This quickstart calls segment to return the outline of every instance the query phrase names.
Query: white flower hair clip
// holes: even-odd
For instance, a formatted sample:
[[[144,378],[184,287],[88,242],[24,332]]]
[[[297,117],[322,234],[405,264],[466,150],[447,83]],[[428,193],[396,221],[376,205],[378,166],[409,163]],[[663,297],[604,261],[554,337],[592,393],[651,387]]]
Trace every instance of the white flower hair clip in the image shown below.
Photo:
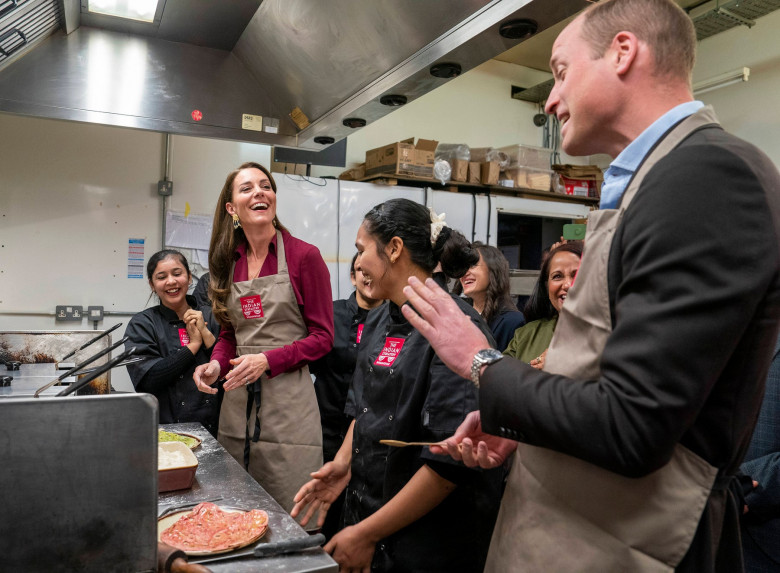
[[[441,215],[437,215],[432,209],[430,209],[431,219],[431,245],[435,246],[437,240],[443,228],[446,227],[445,217],[446,213],[442,213]]]

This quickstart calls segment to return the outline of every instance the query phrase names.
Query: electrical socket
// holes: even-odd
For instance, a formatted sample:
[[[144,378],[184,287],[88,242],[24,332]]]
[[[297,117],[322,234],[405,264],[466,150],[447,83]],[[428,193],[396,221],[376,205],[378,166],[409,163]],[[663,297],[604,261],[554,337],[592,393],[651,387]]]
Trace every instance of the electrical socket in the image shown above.
[[[87,310],[88,314],[87,318],[91,321],[102,321],[104,314],[104,306],[88,306]]]
[[[171,196],[173,189],[173,182],[168,180],[159,180],[158,183],[158,194],[162,196]]]
[[[67,305],[57,305],[55,311],[55,321],[66,321],[81,322],[83,315],[83,306]]]

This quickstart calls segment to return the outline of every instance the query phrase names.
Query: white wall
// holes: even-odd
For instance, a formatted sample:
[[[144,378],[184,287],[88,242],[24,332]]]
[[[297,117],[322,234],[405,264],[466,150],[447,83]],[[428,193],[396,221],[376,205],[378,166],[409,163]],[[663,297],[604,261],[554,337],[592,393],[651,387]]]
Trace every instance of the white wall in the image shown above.
[[[756,145],[766,153],[780,167],[780,108],[778,96],[780,89],[780,9],[757,20],[753,28],[742,26],[729,30],[700,42],[696,66],[694,70],[694,83],[746,66],[752,69],[749,81],[721,88],[701,95],[701,100],[714,106],[717,115],[725,129]]]

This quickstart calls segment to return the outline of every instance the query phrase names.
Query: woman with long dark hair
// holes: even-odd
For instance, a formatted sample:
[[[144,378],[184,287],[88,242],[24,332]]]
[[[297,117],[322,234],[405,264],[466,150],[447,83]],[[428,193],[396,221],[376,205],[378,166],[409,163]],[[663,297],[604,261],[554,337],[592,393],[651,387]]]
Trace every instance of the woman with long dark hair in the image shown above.
[[[471,299],[473,307],[478,311],[488,325],[499,349],[504,350],[513,337],[515,330],[525,324],[524,314],[519,311],[510,296],[509,265],[503,254],[498,248],[475,241],[472,245],[480,255],[478,263],[472,266],[454,287],[453,292],[462,293]]]
[[[575,279],[582,255],[583,241],[567,241],[553,247],[544,257],[536,285],[524,308],[524,313],[527,323],[515,331],[514,336],[503,353],[528,363],[535,368],[542,369],[544,365],[544,360],[556,326],[559,312]]]
[[[128,373],[136,391],[153,394],[159,402],[159,422],[164,424],[173,423],[199,422],[216,437],[220,407],[220,395],[210,396],[198,392],[193,384],[193,375],[196,367],[209,362],[220,328],[207,306],[199,306],[194,297],[186,294],[192,278],[187,259],[179,251],[167,249],[153,254],[147,264],[147,276],[150,287],[160,303],[134,315],[127,327],[125,334],[129,339],[126,343],[127,348],[136,347],[136,355],[146,357],[145,361],[128,365]]]
[[[276,212],[276,184],[268,169],[256,163],[245,163],[228,175],[216,206],[209,255],[210,284],[209,291],[215,316],[224,327],[210,362],[196,369],[194,378],[199,390],[211,394],[218,392],[211,384],[223,377],[225,394],[220,416],[219,441],[283,508],[289,511],[296,492],[322,464],[322,433],[317,402],[307,364],[325,354],[333,344],[333,311],[329,272],[317,248],[292,236],[279,221]]]
[[[379,442],[385,438],[410,442],[437,442],[452,434],[470,409],[477,407],[477,391],[472,382],[452,372],[442,363],[424,337],[402,316],[401,307],[407,300],[403,292],[409,277],[430,278],[439,261],[446,276],[460,278],[479,258],[465,238],[423,206],[406,199],[392,199],[373,208],[365,217],[355,240],[359,255],[357,264],[367,281],[366,294],[375,299],[388,299],[388,303],[369,313],[346,408],[355,418],[334,460],[323,466],[299,492],[293,516],[305,511],[304,523],[319,509],[319,524],[330,505],[346,487],[342,529],[324,546],[345,571],[482,571],[500,495],[501,470],[482,471],[471,469],[454,460],[431,454],[427,446],[396,448]],[[476,311],[458,296],[452,299],[490,339],[489,330]]]

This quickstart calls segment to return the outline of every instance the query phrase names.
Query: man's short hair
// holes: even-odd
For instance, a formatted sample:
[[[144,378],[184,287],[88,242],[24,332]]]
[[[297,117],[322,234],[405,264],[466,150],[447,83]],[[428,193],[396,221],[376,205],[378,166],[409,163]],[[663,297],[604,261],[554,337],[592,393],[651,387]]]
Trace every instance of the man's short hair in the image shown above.
[[[672,0],[603,0],[587,8],[583,15],[582,36],[592,47],[594,58],[600,58],[605,54],[616,34],[622,31],[632,32],[640,40],[644,42],[653,50],[656,75],[684,79],[689,82],[695,61],[696,36],[693,24],[687,14]]]

